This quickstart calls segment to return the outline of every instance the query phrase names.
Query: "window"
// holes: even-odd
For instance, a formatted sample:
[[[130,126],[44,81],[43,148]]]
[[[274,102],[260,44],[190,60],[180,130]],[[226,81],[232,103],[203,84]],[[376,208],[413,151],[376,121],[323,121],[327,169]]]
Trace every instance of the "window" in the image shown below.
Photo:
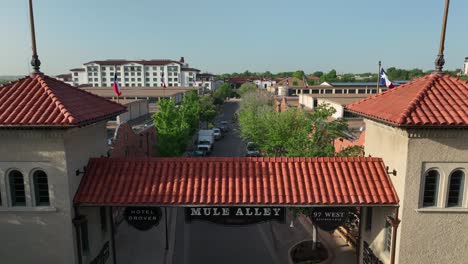
[[[137,78],[137,82],[138,80],[140,83],[141,79],[142,78]]]
[[[367,207],[367,212],[366,216],[365,229],[366,231],[370,231],[372,227],[372,222],[373,212],[372,207]]]
[[[135,73],[133,72],[131,72],[131,76],[135,76]]]
[[[146,83],[147,82],[150,82],[150,78],[145,78]]]
[[[392,228],[389,222],[387,221],[386,220],[385,229],[384,247],[384,248],[386,252],[390,252],[391,244]]]
[[[33,177],[34,190],[35,204],[37,206],[49,206],[50,204],[48,181],[47,175],[44,171],[40,170],[34,172]]]
[[[74,76],[78,76],[78,73],[76,72],[73,73]]]
[[[131,78],[131,82],[132,80],[134,83],[135,79],[136,78]]]
[[[25,187],[23,174],[17,170],[12,170],[9,174],[10,195],[11,199],[11,205],[14,206],[26,206],[26,202]]]
[[[437,192],[439,173],[438,171],[432,169],[425,174],[424,181],[423,202],[423,207],[425,207],[436,206],[437,202]]]
[[[94,78],[94,81],[97,82],[98,80],[98,78]]]
[[[349,89],[348,92],[350,94],[355,94],[356,93],[356,89]]]
[[[462,191],[464,186],[464,175],[463,171],[459,170],[455,170],[450,176],[449,181],[449,186],[447,203],[447,207],[456,207],[461,206],[463,195]]]
[[[107,230],[107,222],[106,211],[106,207],[100,207],[100,219],[101,229],[102,233],[105,233]]]
[[[137,72],[137,76],[141,76],[141,72]]]
[[[152,67],[154,71],[155,70],[158,68],[155,66]]]
[[[365,94],[366,92],[366,90],[364,89],[358,89],[358,94]]]
[[[102,78],[102,82],[106,82],[107,81],[106,78]]]
[[[103,71],[105,71],[106,67],[104,66],[102,66],[101,69]]]
[[[156,82],[157,82],[157,78],[153,78],[153,81]]]

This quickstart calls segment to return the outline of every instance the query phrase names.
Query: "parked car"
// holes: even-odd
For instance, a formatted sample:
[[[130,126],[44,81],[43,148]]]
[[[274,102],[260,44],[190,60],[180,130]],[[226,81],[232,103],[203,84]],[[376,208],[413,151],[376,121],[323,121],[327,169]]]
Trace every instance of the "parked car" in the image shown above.
[[[261,155],[259,147],[256,143],[252,142],[248,142],[247,144],[246,151],[246,156],[249,157],[260,157]]]
[[[223,121],[220,122],[220,127],[221,131],[225,133],[226,132],[230,129],[229,128],[228,122],[223,120]]]
[[[220,129],[218,128],[213,128],[212,131],[213,129],[213,133],[216,140],[217,140],[221,139],[222,135],[222,133]]]

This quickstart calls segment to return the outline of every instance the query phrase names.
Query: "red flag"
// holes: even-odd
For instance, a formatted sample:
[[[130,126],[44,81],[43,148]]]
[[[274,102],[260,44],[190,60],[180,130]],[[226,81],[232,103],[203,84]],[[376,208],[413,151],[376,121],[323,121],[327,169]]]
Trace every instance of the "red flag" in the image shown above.
[[[116,96],[120,96],[122,94],[121,91],[120,87],[118,83],[117,74],[117,73],[116,71],[114,75],[113,88],[114,92],[118,95]]]

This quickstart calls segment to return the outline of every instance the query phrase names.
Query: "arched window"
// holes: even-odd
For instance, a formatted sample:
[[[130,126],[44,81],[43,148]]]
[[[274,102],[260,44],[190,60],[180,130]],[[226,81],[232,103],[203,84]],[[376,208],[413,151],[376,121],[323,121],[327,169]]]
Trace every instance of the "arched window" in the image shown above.
[[[46,206],[50,205],[49,193],[48,182],[47,174],[43,171],[42,170],[38,170],[34,172],[33,177],[34,190],[35,204],[37,206]]]
[[[17,170],[13,170],[8,174],[9,180],[8,178],[10,188],[11,204],[13,206],[26,206],[26,202],[25,187],[23,174],[19,171]]]
[[[438,192],[437,192],[439,180],[439,172],[436,170],[430,170],[425,174],[424,181],[423,202],[423,207],[425,207],[436,206],[437,202],[437,196]]]
[[[447,207],[454,207],[461,206],[461,205],[463,194],[462,189],[463,191],[464,181],[464,175],[463,171],[459,170],[455,170],[451,175],[449,179],[449,187],[448,192]]]

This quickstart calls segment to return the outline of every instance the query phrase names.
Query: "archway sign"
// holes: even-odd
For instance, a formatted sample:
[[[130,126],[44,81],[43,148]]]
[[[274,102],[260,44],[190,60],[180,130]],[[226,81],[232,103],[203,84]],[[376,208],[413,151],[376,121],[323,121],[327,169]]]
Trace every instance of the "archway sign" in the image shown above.
[[[346,207],[315,207],[311,209],[310,218],[314,224],[321,229],[329,232],[333,231],[340,226],[344,224],[348,217],[350,210]]]
[[[148,230],[153,227],[158,225],[161,219],[162,213],[161,209],[158,207],[127,207],[124,212],[124,217],[127,223],[132,226],[139,230],[144,231]]]
[[[185,214],[186,222],[190,222],[194,220],[204,220],[219,224],[232,225],[238,225],[253,224],[265,221],[274,220],[283,223],[285,222],[286,208],[282,207],[240,207],[231,206],[227,207],[185,207]]]

